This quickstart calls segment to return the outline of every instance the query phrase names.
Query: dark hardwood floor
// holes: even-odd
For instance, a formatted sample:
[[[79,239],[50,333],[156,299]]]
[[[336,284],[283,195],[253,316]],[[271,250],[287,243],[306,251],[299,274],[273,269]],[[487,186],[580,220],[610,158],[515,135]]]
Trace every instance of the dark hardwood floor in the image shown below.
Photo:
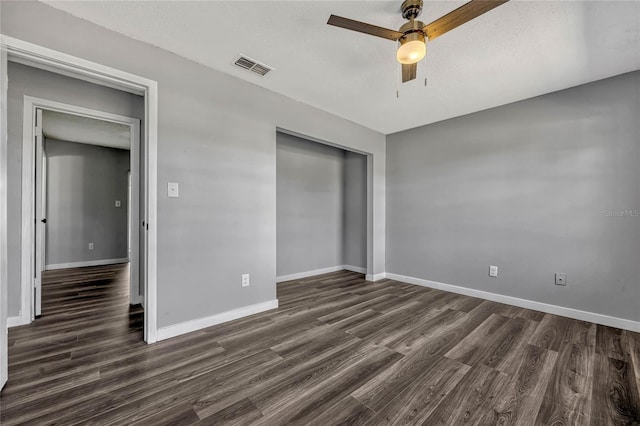
[[[340,272],[278,284],[279,309],[210,328],[151,345],[142,342],[143,313],[140,307],[129,307],[126,265],[120,265],[47,272],[43,289],[43,316],[31,325],[9,330],[9,381],[0,396],[1,425],[27,424],[172,425],[254,425],[413,424],[436,425],[635,425],[640,424],[640,334],[388,280],[368,284],[359,273]]]

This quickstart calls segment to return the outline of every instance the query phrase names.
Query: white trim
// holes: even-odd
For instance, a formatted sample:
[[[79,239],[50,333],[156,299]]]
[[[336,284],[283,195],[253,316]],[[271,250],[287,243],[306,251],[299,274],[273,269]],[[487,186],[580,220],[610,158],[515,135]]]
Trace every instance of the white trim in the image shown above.
[[[125,91],[139,95],[145,95],[145,89],[154,81],[132,74],[51,49],[8,36],[2,35],[3,43],[6,47],[11,61],[23,64],[89,82],[103,86]]]
[[[205,328],[251,315],[278,308],[278,299],[268,301],[240,308],[203,318],[188,321],[164,327],[159,328],[157,333],[158,341],[167,339],[184,334]]]
[[[376,275],[371,274],[367,274],[365,278],[367,282],[368,281],[373,282],[381,280],[387,278],[387,274],[383,272],[384,273],[374,274]]]
[[[145,132],[146,137],[145,156],[145,166],[146,176],[145,180],[146,190],[146,206],[145,210],[147,231],[146,254],[146,272],[145,276],[146,284],[144,293],[145,303],[144,308],[145,339],[147,343],[157,342],[157,148],[158,126],[158,89],[157,82],[144,79],[148,82],[145,85],[145,121],[146,125]]]
[[[0,48],[0,164],[0,391],[8,379],[8,334],[7,330],[8,302],[7,249],[7,207],[8,203],[7,188],[7,115],[6,111],[7,107],[7,53],[3,44]]]
[[[343,265],[343,269],[345,270],[363,274],[366,274],[367,271],[365,267],[361,267],[350,265]]]
[[[22,316],[16,316],[12,317],[8,317],[7,320],[7,327],[10,328],[18,326],[27,325],[29,324],[29,321],[25,321],[25,318]]]
[[[75,262],[55,264],[46,265],[45,270],[53,270],[82,267],[97,266],[116,264],[125,263],[129,262],[129,258],[118,258],[114,259],[109,259],[95,260]]]
[[[340,271],[345,269],[344,265],[338,265],[336,266],[330,267],[313,270],[281,276],[276,276],[276,283],[304,278],[317,275]]]
[[[336,265],[338,266],[324,268],[292,274],[281,276],[276,277],[276,283],[293,280],[300,279],[312,276],[345,270],[365,274],[366,272],[366,268],[349,265]]]
[[[637,332],[640,332],[640,322],[630,320],[556,305],[488,292],[455,285],[447,284],[418,278],[405,276],[391,273],[386,273],[387,278],[403,282],[469,296],[511,305],[580,320]]]
[[[20,311],[24,321],[32,321],[34,316],[33,309],[33,276],[32,272],[33,268],[34,260],[33,252],[34,218],[32,211],[34,198],[34,178],[33,174],[34,160],[33,127],[35,110],[32,105],[29,105],[25,102],[23,106],[23,118],[22,157],[23,161],[21,183],[22,181],[21,196],[21,264],[21,304]],[[26,120],[30,113],[31,115],[31,120]],[[23,159],[32,159],[27,162]]]
[[[145,340],[149,344],[157,341],[157,222],[157,164],[158,86],[156,81],[70,55],[4,35],[0,35],[1,41],[9,59],[79,79],[145,96],[145,141],[146,183],[147,189],[145,201],[147,205],[145,212],[147,216],[145,221],[148,225],[146,251],[146,271],[145,293],[147,298],[144,312]],[[2,109],[1,121],[6,124],[6,109]],[[6,244],[6,234],[2,234],[0,244]],[[2,144],[6,147],[6,138],[2,137]],[[6,281],[0,284],[6,287]]]

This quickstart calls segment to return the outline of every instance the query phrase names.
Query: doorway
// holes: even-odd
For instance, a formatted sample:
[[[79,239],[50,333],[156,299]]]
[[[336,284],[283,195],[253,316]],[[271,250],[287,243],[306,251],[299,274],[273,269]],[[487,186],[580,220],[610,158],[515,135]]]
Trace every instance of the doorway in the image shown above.
[[[138,295],[143,295],[144,311],[144,339],[148,344],[157,341],[156,277],[157,273],[157,125],[157,83],[152,80],[9,37],[4,37],[4,52],[2,69],[7,70],[7,64],[17,64],[48,72],[82,85],[87,83],[110,90],[115,89],[125,94],[140,96],[142,101],[138,117],[143,119],[142,136],[139,141],[139,189],[140,215],[136,224],[139,229],[139,281],[138,292],[133,293],[132,301]],[[10,254],[16,261],[14,271],[19,271],[9,283],[18,283],[20,288],[17,292],[15,285],[9,293],[9,315],[3,310],[0,320],[11,326],[29,324],[35,315],[33,280],[29,278],[35,275],[35,200],[35,107],[43,107],[75,114],[91,116],[97,112],[89,110],[74,109],[72,105],[41,105],[36,102],[28,106],[21,97],[19,102],[25,106],[20,118],[27,117],[22,122],[21,157],[34,160],[23,162],[18,170],[20,186],[27,196],[21,197],[21,208],[17,211],[25,213],[17,215],[19,231],[15,233],[20,250]],[[47,96],[57,85],[41,86],[39,94]],[[119,121],[123,117],[106,117],[98,111],[96,118]],[[99,97],[87,104],[100,108],[104,103]],[[2,344],[0,356],[3,366],[6,359],[6,345]],[[2,146],[7,147],[7,133],[0,135]],[[0,284],[5,295],[8,283],[4,279]],[[2,109],[2,121],[7,122],[6,109]],[[3,85],[4,96],[7,97],[7,86]],[[6,233],[2,237],[3,245],[7,240]],[[73,102],[74,95],[66,98]],[[4,261],[6,252],[2,252]],[[31,86],[31,79],[26,83]]]
[[[35,109],[35,214],[36,220],[34,248],[35,267],[33,316],[38,317],[42,312],[42,283],[44,271],[128,263],[129,301],[132,306],[141,302],[140,283],[140,232],[138,224],[140,215],[139,182],[139,142],[140,120],[133,118],[116,116],[95,111],[83,111],[67,106],[64,113],[58,103],[53,109],[49,101],[29,99],[29,103],[41,105]]]
[[[347,270],[366,275],[368,263],[367,255],[368,171],[367,156],[333,145],[278,131],[276,135],[276,215],[277,219],[276,268],[276,283],[343,270]]]
[[[23,159],[33,158],[33,162],[23,161],[23,212],[34,212],[33,216],[28,214],[22,214],[23,228],[32,232],[23,232],[22,278],[23,282],[23,312],[30,312],[30,322],[41,314],[42,296],[42,273],[47,269],[57,269],[78,266],[101,265],[129,261],[130,300],[132,304],[140,303],[140,276],[145,279],[140,267],[140,254],[144,255],[145,249],[144,239],[139,238],[143,228],[138,226],[140,214],[140,120],[132,118],[34,97],[25,96],[23,124],[25,136],[23,147]],[[140,231],[131,233],[131,244],[132,248],[130,259],[126,252],[119,258],[95,256],[97,252],[108,253],[109,250],[96,250],[96,242],[87,240],[86,253],[77,253],[66,253],[66,261],[54,260],[47,263],[47,231],[53,227],[47,223],[47,157],[45,145],[47,123],[49,123],[49,130],[68,139],[78,139],[73,133],[83,133],[84,139],[104,144],[108,137],[104,135],[93,135],[86,129],[99,129],[122,133],[126,128],[129,153],[129,164],[127,172],[131,171],[132,189],[131,213],[127,228]],[[126,189],[119,200],[113,200],[115,209],[121,210],[127,199]],[[117,142],[123,148],[125,142],[121,136]],[[86,234],[87,230],[80,229],[79,233]],[[65,247],[62,251],[69,251],[69,247]],[[76,130],[68,131],[74,126]],[[125,229],[123,242],[127,233]],[[66,172],[71,171],[68,166]]]
[[[147,78],[8,36],[3,35],[0,53],[0,89],[3,102],[0,115],[0,174],[6,183],[7,171],[6,153],[8,144],[6,99],[8,94],[7,71],[8,62],[21,63],[61,75],[142,96],[144,100],[144,136],[141,142],[142,153],[141,160],[143,183],[140,187],[145,191],[141,194],[142,212],[140,220],[145,250],[141,255],[141,287],[144,291],[144,340],[148,343],[157,342],[157,146],[158,124],[158,82]],[[0,328],[5,331],[8,324],[7,306],[9,282],[6,271],[8,257],[7,244],[8,215],[4,213],[8,204],[8,194],[6,185],[1,185],[0,190],[2,210],[0,214],[0,261],[2,273],[0,277]],[[0,334],[0,389],[8,378],[7,366],[8,350],[7,334],[3,330]],[[19,312],[12,325],[28,323],[30,319],[30,312]],[[30,228],[20,230],[27,234],[31,232]],[[28,132],[33,132],[32,127],[23,129]],[[22,280],[16,282],[21,285]],[[22,241],[18,243],[23,247]]]

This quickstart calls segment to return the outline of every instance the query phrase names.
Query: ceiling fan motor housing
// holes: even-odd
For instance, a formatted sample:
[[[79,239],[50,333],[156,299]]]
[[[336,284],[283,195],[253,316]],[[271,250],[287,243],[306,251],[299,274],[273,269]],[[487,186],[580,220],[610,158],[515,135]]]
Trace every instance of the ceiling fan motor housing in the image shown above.
[[[419,40],[423,42],[425,41],[426,36],[423,29],[425,24],[421,21],[411,20],[400,27],[399,32],[402,32],[404,35],[398,40],[401,45],[413,40]]]

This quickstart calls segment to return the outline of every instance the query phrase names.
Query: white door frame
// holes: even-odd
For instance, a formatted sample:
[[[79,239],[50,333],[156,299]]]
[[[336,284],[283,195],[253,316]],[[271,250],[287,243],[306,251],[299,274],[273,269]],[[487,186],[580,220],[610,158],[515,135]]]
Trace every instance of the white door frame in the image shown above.
[[[0,45],[0,390],[7,381],[8,373],[8,355],[7,304],[7,202],[7,116],[6,110],[7,104],[7,56],[5,47]]]
[[[36,198],[44,199],[46,192],[41,184],[42,192],[38,194],[37,184],[33,182],[34,176],[38,177],[36,162],[43,161],[38,154],[33,155],[36,148],[33,142],[37,136],[42,134],[42,119],[37,120],[39,111],[52,111],[125,125],[130,128],[130,156],[132,213],[128,220],[128,229],[136,231],[131,233],[132,249],[130,263],[130,304],[140,304],[139,279],[140,275],[139,270],[140,249],[139,239],[141,223],[140,218],[140,119],[123,116],[35,97],[24,96],[23,107],[22,218],[22,266],[21,270],[22,294],[20,325],[27,324],[40,314],[41,297],[40,274],[38,269],[46,270],[43,257],[44,249],[42,245],[44,241],[43,228],[40,224],[40,218],[34,216]],[[33,311],[34,297],[36,307]],[[43,210],[42,217],[47,216]],[[42,242],[39,248],[37,242]],[[35,267],[35,279],[33,272]]]
[[[156,81],[70,55],[11,37],[1,35],[2,46],[7,55],[7,60],[14,61],[86,81],[144,96],[145,102],[145,114],[144,165],[146,197],[142,202],[146,205],[144,223],[146,230],[146,255],[140,267],[146,270],[144,286],[145,290],[144,329],[146,343],[157,342],[157,140],[158,118],[158,89]],[[7,139],[6,128],[0,134],[0,150],[6,149]],[[5,365],[8,349],[3,345],[0,349],[0,365]],[[6,232],[0,235],[0,246],[6,247]],[[0,122],[6,123],[6,108],[2,108]],[[7,281],[3,280],[0,284],[2,292],[6,291]],[[3,88],[2,99],[7,99],[6,84]],[[2,192],[3,203],[6,207],[6,192]],[[6,62],[1,65],[6,71]]]
[[[46,171],[44,165],[44,136],[42,128],[43,109],[34,107],[28,116],[24,114],[22,123],[31,123],[32,129],[29,141],[32,149],[28,156],[23,156],[22,204],[23,208],[22,212],[35,210],[35,217],[33,213],[29,216],[22,214],[22,234],[24,238],[25,221],[33,226],[35,237],[32,241],[32,256],[25,256],[23,245],[22,250],[22,258],[24,266],[24,259],[32,259],[33,263],[30,273],[24,274],[26,269],[22,268],[22,294],[25,294],[26,278],[31,276],[31,284],[27,289],[31,289],[31,320],[41,314],[41,295],[42,273],[45,269],[45,258],[44,260],[46,234],[42,220],[46,215],[45,211],[46,207],[45,201],[46,193]],[[29,171],[29,176],[36,178],[33,184],[34,190],[29,193],[25,192],[25,182],[24,177],[25,171]],[[33,196],[30,210],[24,210],[25,201],[32,192]],[[32,159],[32,164],[28,167],[26,159]],[[24,139],[23,145],[28,142]],[[27,311],[21,310],[21,314]]]

